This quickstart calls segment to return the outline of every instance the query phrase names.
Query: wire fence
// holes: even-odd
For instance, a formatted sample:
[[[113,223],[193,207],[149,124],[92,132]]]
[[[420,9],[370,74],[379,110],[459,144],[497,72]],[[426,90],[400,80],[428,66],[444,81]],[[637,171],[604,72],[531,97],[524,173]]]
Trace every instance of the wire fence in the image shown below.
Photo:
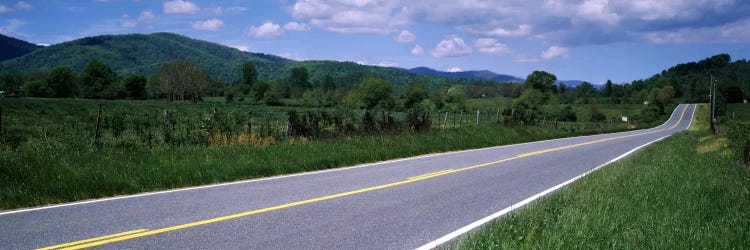
[[[9,111],[0,109],[0,141],[17,145],[22,141],[32,139],[41,135],[45,137],[55,137],[64,142],[74,140],[80,143],[87,141],[98,147],[122,147],[172,145],[207,145],[252,144],[263,145],[292,138],[332,138],[344,136],[407,132],[419,132],[438,129],[450,129],[487,124],[494,124],[508,126],[537,126],[574,132],[601,132],[619,129],[634,128],[638,123],[624,122],[613,119],[603,122],[584,122],[562,121],[545,117],[535,117],[512,110],[508,112],[499,108],[452,112],[427,112],[419,110],[408,110],[404,112],[381,110],[317,109],[274,111],[248,109],[243,111],[238,109],[224,110],[215,108],[210,111],[159,110],[139,111],[123,108],[102,108],[100,104],[97,111],[93,113],[83,113],[78,117],[67,116],[57,124],[43,125],[39,124],[29,127],[28,123],[3,120],[3,116],[8,117]]]

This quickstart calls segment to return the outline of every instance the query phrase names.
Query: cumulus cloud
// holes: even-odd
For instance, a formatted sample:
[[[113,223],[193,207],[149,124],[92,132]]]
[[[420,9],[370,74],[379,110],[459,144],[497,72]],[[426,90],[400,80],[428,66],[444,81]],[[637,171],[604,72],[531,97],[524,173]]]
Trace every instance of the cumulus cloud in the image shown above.
[[[220,29],[223,25],[223,21],[219,19],[213,18],[215,19],[211,19],[203,21],[197,21],[192,23],[191,27],[194,29],[199,30],[212,31],[216,31]]]
[[[311,30],[311,28],[308,24],[296,22],[288,22],[288,23],[284,25],[284,30],[293,31],[307,31]]]
[[[452,73],[458,72],[462,72],[463,70],[463,69],[456,67],[452,67],[445,70],[448,72],[454,72]]]
[[[412,42],[416,40],[416,35],[407,30],[402,30],[398,35],[394,37],[394,40],[400,43],[408,43]]]
[[[311,25],[329,31],[348,34],[355,33],[386,34],[392,33],[409,24],[408,9],[403,4],[393,0],[298,0],[291,8],[293,17],[297,19],[308,20]]]
[[[3,4],[0,4],[0,13],[15,12],[13,11],[28,10],[33,8],[33,6],[32,5],[23,1],[20,1],[12,5],[7,6]]]
[[[489,54],[505,54],[511,52],[507,45],[499,42],[495,39],[489,38],[480,38],[475,41],[474,46],[479,52]]]
[[[626,41],[645,42],[668,40],[678,40],[686,42],[699,42],[705,39],[684,33],[690,30],[714,30],[749,18],[746,13],[750,12],[750,1],[730,0],[664,0],[660,1],[646,0],[541,0],[534,1],[514,0],[493,1],[483,0],[448,1],[418,0],[403,1],[391,0],[299,0],[291,2],[289,9],[296,20],[324,30],[343,33],[365,33],[395,36],[417,23],[437,24],[455,28],[468,33],[485,37],[515,39],[528,39],[567,47],[594,44],[603,44]],[[737,32],[721,37],[722,41],[741,41],[747,32]]]
[[[163,12],[166,14],[193,14],[200,10],[200,8],[192,2],[180,0],[175,0],[171,1],[163,3]]]
[[[411,50],[411,54],[416,56],[420,56],[424,55],[424,49],[419,45],[415,45],[415,47]]]
[[[395,67],[399,66],[399,63],[390,61],[384,61],[386,62],[381,62],[375,65],[375,66],[386,67]]]
[[[243,45],[229,45],[229,46],[237,49],[244,52],[249,52],[249,46]]]
[[[14,5],[16,10],[25,10],[32,9],[32,5],[23,1],[19,1]]]
[[[550,46],[547,50],[543,51],[541,55],[542,58],[547,60],[563,56],[567,56],[569,51],[568,49],[564,47],[554,46]]]
[[[277,37],[283,35],[284,31],[281,26],[272,22],[268,21],[259,26],[254,26],[250,27],[248,31],[248,35],[257,38],[270,38]]]
[[[143,10],[139,15],[138,21],[141,22],[154,19],[156,17],[154,13],[152,11],[148,10]]]
[[[0,33],[7,34],[11,34],[9,35],[15,34],[18,29],[22,27],[26,24],[25,22],[18,19],[11,19],[7,21],[5,25],[1,26],[0,27]]]
[[[459,36],[454,35],[450,37],[439,42],[435,49],[431,51],[432,56],[437,57],[448,57],[468,55],[468,54],[472,53],[472,48],[467,45]]]

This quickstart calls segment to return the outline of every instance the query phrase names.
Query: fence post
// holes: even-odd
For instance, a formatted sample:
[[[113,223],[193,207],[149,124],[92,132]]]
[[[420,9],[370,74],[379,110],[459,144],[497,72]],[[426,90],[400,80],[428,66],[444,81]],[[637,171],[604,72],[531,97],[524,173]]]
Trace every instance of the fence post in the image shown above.
[[[496,114],[496,123],[499,123],[500,111],[498,107]]]
[[[0,106],[0,139],[2,139],[3,135],[3,107]]]
[[[97,145],[98,139],[98,134],[102,117],[102,103],[98,104],[98,111],[97,122],[96,126],[95,131],[94,145]]]
[[[446,110],[444,117],[443,128],[447,128],[447,121],[448,113]]]
[[[476,125],[480,124],[479,123],[480,115],[480,110],[477,110],[476,117]]]
[[[252,109],[248,109],[248,118],[247,123],[248,127],[247,131],[247,135],[251,135],[252,133]]]

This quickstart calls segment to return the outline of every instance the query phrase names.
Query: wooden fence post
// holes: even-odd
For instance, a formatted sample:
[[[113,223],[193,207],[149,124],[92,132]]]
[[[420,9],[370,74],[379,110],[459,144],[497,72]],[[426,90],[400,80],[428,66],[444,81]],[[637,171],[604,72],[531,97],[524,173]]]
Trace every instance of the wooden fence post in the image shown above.
[[[480,117],[480,110],[477,110],[476,115],[476,125],[480,124],[479,123]]]
[[[102,117],[102,103],[98,104],[98,113],[96,126],[95,131],[94,145],[96,146],[98,142],[98,135],[100,127],[100,125]]]
[[[448,112],[445,112],[443,126],[443,128],[447,128],[447,122]]]
[[[3,109],[0,105],[0,139],[2,139],[3,135]]]
[[[248,112],[248,118],[247,123],[248,127],[247,131],[247,135],[251,135],[252,133],[252,109],[249,109]]]

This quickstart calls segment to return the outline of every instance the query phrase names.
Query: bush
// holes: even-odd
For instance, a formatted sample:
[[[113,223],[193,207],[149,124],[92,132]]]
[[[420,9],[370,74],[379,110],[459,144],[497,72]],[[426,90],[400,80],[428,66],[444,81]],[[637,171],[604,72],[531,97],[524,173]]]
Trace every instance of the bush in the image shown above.
[[[750,164],[750,123],[732,121],[728,124],[727,135],[731,147],[735,152],[737,156],[742,162],[742,163],[747,165]]]

